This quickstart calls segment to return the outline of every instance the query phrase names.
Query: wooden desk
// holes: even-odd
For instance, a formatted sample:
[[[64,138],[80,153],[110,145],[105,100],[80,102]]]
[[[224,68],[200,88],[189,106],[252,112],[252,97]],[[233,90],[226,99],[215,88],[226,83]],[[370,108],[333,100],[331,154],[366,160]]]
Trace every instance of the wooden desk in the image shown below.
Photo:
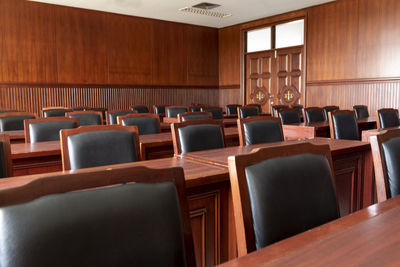
[[[23,143],[11,145],[11,149],[13,162],[14,176],[26,175],[50,172],[58,171],[62,170],[60,142],[58,141],[53,141],[49,142],[41,142],[30,144]],[[139,136],[140,154],[143,159],[153,159],[171,157],[173,156],[173,145],[171,132],[166,132],[166,133],[143,135]],[[239,144],[237,128],[225,128],[225,142],[227,146],[235,146]]]
[[[373,190],[372,161],[369,143],[359,141],[343,140],[338,140],[327,138],[316,138],[305,141],[318,145],[327,144],[330,146],[332,157],[335,176],[336,188],[340,211],[342,216],[371,205],[373,200]],[[242,147],[229,147],[222,149],[217,149],[187,153],[181,157],[219,166],[228,167],[228,156],[250,153],[254,148],[264,147],[283,146],[302,142],[303,141],[287,141],[253,145]]]
[[[25,141],[24,131],[22,130],[19,130],[15,131],[5,131],[0,133],[7,134],[10,138],[10,143],[24,143]]]
[[[130,166],[145,166],[151,168],[159,168],[180,167],[184,170],[190,214],[192,225],[192,230],[195,243],[195,249],[197,262],[197,266],[212,266],[228,260],[228,226],[229,221],[228,214],[229,193],[230,187],[228,170],[224,167],[212,166],[202,163],[190,160],[173,157],[164,159],[153,160],[91,168],[69,171],[27,176],[0,179],[0,190],[12,187],[20,186],[42,177],[58,175],[62,176],[71,173],[83,173],[108,169],[111,168],[122,168]]]
[[[398,251],[398,246],[400,238],[400,196],[369,207],[365,209],[292,237],[276,243],[237,259],[231,261],[220,266],[226,267],[247,266],[306,266],[381,266],[391,265],[394,266],[400,265],[400,255]]]
[[[296,140],[302,138],[325,137],[330,137],[330,131],[328,122],[314,122],[310,123],[302,123],[286,125],[282,125],[285,137],[285,140]],[[360,137],[363,130],[376,129],[376,121],[375,117],[367,117],[369,118],[358,119],[357,121]]]
[[[380,134],[382,131],[387,130],[395,129],[399,129],[400,127],[389,127],[391,128],[381,129],[376,129],[366,130],[362,132],[361,138],[362,138],[361,140],[365,142],[370,142],[370,137],[373,136]]]

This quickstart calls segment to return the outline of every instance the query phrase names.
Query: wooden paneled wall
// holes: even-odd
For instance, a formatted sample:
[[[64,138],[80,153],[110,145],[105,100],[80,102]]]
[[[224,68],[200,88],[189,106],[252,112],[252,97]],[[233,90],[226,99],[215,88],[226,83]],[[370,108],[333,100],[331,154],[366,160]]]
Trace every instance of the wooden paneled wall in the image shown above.
[[[50,86],[40,86],[22,85],[18,86],[12,85],[0,85],[0,106],[4,109],[10,109],[23,110],[40,114],[40,110],[44,107],[58,106],[75,107],[83,106],[107,108],[111,110],[129,109],[132,105],[139,104],[147,105],[151,108],[154,103],[160,104],[179,105],[190,105],[193,103],[206,103],[213,106],[218,105],[219,92],[218,88],[211,89],[191,88],[136,88],[130,87],[94,86],[60,86],[56,85]]]
[[[0,81],[2,96],[10,93],[9,85],[19,89],[14,92],[29,98],[14,97],[2,102],[2,109],[8,107],[15,109],[38,110],[38,106],[55,104],[66,106],[74,105],[73,98],[79,95],[97,98],[109,96],[114,100],[98,103],[112,109],[115,105],[126,106],[125,102],[145,104],[161,103],[178,104],[188,104],[192,102],[208,104],[218,104],[218,30],[213,28],[115,14],[39,3],[22,0],[0,0]],[[128,100],[115,98],[126,94],[136,98]],[[92,85],[97,88],[105,94],[90,90]],[[36,105],[35,98],[40,97],[42,102]],[[49,94],[41,96],[39,92]],[[61,94],[59,87],[63,88]]]
[[[370,112],[382,107],[389,107],[400,108],[400,103],[393,98],[399,98],[400,92],[400,70],[399,66],[400,58],[400,16],[400,0],[338,0],[334,2],[305,9],[307,21],[306,34],[306,106],[322,106],[332,104],[338,105],[342,108],[350,108],[356,104],[369,104]],[[228,33],[240,35],[240,29],[265,24],[275,18],[271,17],[219,30],[220,64],[220,85],[229,85],[237,83],[240,76],[240,64],[232,63],[230,56],[220,50],[230,51],[231,55],[239,55],[240,62],[240,40],[233,41]],[[224,92],[220,92],[220,98],[224,98]]]

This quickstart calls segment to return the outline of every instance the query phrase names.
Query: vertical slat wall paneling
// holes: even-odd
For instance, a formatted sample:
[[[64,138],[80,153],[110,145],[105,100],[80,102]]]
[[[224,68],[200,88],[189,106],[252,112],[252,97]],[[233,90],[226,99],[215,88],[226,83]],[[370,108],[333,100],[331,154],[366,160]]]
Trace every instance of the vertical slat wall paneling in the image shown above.
[[[104,107],[110,110],[117,109],[129,109],[132,105],[141,104],[151,106],[156,103],[175,105],[191,105],[191,103],[201,103],[213,106],[219,105],[219,88],[144,88],[84,86],[78,87],[66,86],[68,87],[50,86],[46,86],[42,87],[33,85],[24,86],[6,85],[1,85],[0,90],[1,108],[18,110],[39,113],[43,107],[55,106],[78,107],[76,106]]]
[[[306,101],[308,106],[323,106],[327,104],[339,105],[341,109],[352,109],[353,105],[363,104],[368,106],[370,115],[373,117],[377,109],[384,108],[393,108],[400,109],[400,80],[395,80],[391,81],[358,82],[350,83],[328,84],[322,84],[308,85]]]

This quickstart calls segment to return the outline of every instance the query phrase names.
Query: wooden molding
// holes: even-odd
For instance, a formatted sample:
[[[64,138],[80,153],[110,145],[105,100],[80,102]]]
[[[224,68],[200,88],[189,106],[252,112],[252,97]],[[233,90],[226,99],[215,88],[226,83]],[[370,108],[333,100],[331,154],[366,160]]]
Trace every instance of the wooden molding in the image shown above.
[[[384,77],[382,78],[372,78],[352,79],[345,79],[331,80],[309,81],[305,84],[308,86],[332,85],[345,84],[354,84],[367,83],[386,82],[400,81],[400,77]]]

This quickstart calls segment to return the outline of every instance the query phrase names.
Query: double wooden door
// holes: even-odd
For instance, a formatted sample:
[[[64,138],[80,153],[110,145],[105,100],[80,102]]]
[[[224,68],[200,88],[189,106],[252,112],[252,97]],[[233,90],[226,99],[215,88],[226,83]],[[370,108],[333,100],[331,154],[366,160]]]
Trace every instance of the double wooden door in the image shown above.
[[[303,46],[298,46],[286,48],[276,49],[260,52],[250,53],[246,55],[246,104],[254,103],[261,104],[264,112],[272,112],[272,105],[290,105],[303,102],[302,97],[304,89],[304,78]]]

